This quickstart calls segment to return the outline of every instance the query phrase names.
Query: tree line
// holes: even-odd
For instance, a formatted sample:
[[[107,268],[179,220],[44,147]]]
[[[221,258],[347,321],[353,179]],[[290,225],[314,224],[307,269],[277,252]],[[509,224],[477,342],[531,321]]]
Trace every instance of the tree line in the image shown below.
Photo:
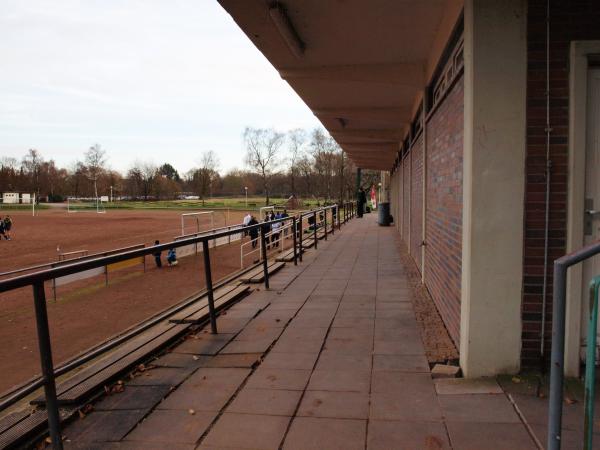
[[[0,192],[26,192],[35,193],[38,199],[51,202],[65,201],[67,197],[94,198],[112,193],[114,198],[132,200],[160,200],[175,199],[193,196],[203,199],[218,196],[244,196],[246,192],[250,196],[264,196],[267,205],[272,197],[288,197],[293,195],[299,198],[338,201],[354,197],[356,168],[329,134],[321,129],[308,130],[296,129],[284,132],[273,129],[247,128],[243,131],[243,140],[246,152],[244,168],[228,170],[225,174],[219,171],[219,156],[213,151],[200,152],[197,164],[181,175],[169,162],[158,165],[145,161],[134,161],[125,173],[109,169],[107,152],[98,143],[83,152],[81,159],[69,167],[58,167],[52,159],[46,159],[38,149],[30,149],[21,160],[9,157],[0,157]]]

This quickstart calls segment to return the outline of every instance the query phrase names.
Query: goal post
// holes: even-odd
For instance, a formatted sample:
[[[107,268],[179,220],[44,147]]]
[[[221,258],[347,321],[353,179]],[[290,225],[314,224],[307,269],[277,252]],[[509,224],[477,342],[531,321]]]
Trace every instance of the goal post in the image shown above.
[[[103,200],[101,197],[95,198],[85,198],[67,197],[67,212],[70,213],[85,212],[106,213]]]
[[[200,217],[209,215],[210,219],[210,229],[214,229],[214,211],[199,211],[201,212],[183,213],[181,215],[181,235],[184,236],[185,234],[185,225],[186,219],[188,220],[192,219],[195,220],[196,226],[196,233],[199,233],[201,231],[200,226]]]
[[[266,215],[267,211],[275,212],[275,206],[267,206],[259,208],[259,212],[260,220],[263,221]]]

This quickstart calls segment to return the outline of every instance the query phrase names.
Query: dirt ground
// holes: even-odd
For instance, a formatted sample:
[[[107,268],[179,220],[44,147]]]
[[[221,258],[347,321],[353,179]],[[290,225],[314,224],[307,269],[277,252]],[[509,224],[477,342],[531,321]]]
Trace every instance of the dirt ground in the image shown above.
[[[421,334],[425,349],[427,359],[430,364],[439,363],[445,364],[449,362],[456,364],[458,360],[458,352],[449,334],[429,293],[425,287],[421,282],[421,275],[418,271],[413,260],[408,254],[404,246],[398,238],[395,243],[399,249],[402,260],[407,271],[407,276],[413,292],[413,302],[416,318],[421,330]]]
[[[205,283],[202,255],[181,258],[179,266],[157,269],[149,256],[146,261],[146,273],[141,266],[125,269],[111,274],[109,286],[105,288],[104,277],[91,278],[60,287],[56,303],[52,299],[52,292],[47,282],[46,291],[54,361],[58,364],[176,303],[204,287]],[[11,214],[14,225],[12,234],[13,240],[0,242],[0,272],[56,260],[57,246],[64,252],[86,249],[91,253],[142,243],[152,244],[156,238],[165,243],[181,233],[181,211],[110,211],[106,214],[86,213],[69,214],[63,210],[43,210],[36,218],[23,211]],[[0,294],[0,393],[38,374],[40,365],[38,355],[36,330],[31,287]],[[211,250],[211,265],[214,282],[240,269],[240,247],[238,242]],[[230,211],[228,224],[240,223],[244,214],[240,211]],[[215,214],[215,227],[226,225],[226,212],[219,212]],[[190,221],[186,232],[195,232],[196,224]],[[209,228],[209,221],[207,217],[201,225],[203,229]]]

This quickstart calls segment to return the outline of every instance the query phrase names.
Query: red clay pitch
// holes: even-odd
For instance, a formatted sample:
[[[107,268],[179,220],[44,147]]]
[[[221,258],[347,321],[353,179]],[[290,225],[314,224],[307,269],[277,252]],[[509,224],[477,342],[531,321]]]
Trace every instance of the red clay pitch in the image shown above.
[[[177,267],[166,267],[166,254],[163,254],[163,269],[157,269],[151,256],[146,259],[146,274],[139,267],[127,269],[111,274],[110,286],[104,287],[104,277],[97,277],[60,287],[56,304],[52,299],[51,285],[47,282],[46,291],[54,361],[56,365],[174,304],[205,286],[202,256],[182,258]],[[64,210],[43,210],[35,217],[24,211],[12,212],[13,224],[12,241],[0,241],[0,272],[57,260],[57,245],[62,253],[85,249],[91,253],[144,243],[151,246],[156,238],[166,243],[181,233],[181,213],[190,211],[160,210],[138,210],[110,211],[105,214],[89,213],[68,213]],[[0,294],[0,389],[0,393],[25,381],[40,372],[35,321],[31,288]],[[211,250],[211,264],[214,281],[240,269],[239,242]],[[241,223],[244,212],[230,211],[228,225]],[[218,211],[214,218],[216,227],[225,225],[227,211]],[[210,219],[203,216],[201,224],[203,229],[209,228]],[[196,232],[196,224],[190,220],[186,232]]]

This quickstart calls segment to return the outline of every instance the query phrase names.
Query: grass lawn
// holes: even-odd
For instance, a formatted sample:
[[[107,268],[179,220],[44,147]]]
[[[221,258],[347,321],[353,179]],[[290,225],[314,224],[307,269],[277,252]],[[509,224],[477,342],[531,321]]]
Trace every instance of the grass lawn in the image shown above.
[[[103,206],[107,209],[214,209],[223,208],[238,209],[242,210],[247,209],[256,209],[265,206],[265,197],[249,197],[247,203],[245,197],[241,197],[227,198],[223,197],[221,198],[209,198],[204,201],[198,200],[172,200],[150,201],[121,201],[110,203],[104,203]],[[284,205],[287,199],[281,198],[270,198],[270,205]],[[312,199],[307,201],[303,199],[303,204],[308,207],[316,206],[319,201]]]

